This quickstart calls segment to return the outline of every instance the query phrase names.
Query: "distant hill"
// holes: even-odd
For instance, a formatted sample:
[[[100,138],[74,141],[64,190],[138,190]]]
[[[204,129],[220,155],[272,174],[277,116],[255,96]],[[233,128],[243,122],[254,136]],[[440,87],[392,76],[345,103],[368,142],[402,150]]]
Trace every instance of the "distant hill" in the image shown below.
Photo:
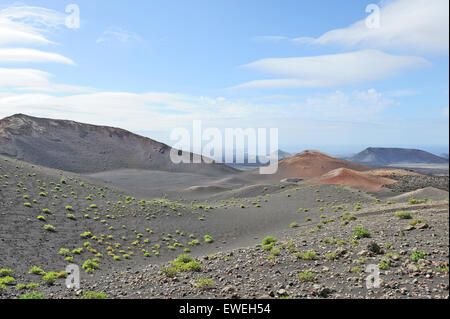
[[[449,158],[449,154],[448,153],[444,153],[439,156],[441,157],[448,160]]]
[[[43,166],[79,173],[90,173],[128,168],[158,170],[178,172],[190,172],[208,175],[220,176],[225,173],[236,173],[235,169],[222,164],[187,164],[174,164],[170,159],[170,147],[164,144],[119,128],[91,125],[65,120],[58,120],[33,117],[21,114],[17,114],[0,120],[0,154],[8,156]],[[191,159],[193,154],[189,153]]]
[[[280,148],[277,152],[278,154],[278,158],[279,160],[293,156],[294,155],[290,153],[282,150]]]
[[[416,149],[394,148],[379,148],[369,147],[363,151],[347,159],[348,160],[359,163],[372,166],[385,166],[393,164],[409,164],[413,163],[434,164],[444,164],[449,162],[448,160],[425,151]]]
[[[311,181],[312,184],[328,184],[343,185],[355,187],[362,190],[369,191],[378,191],[382,189],[384,185],[388,184],[392,184],[396,182],[395,180],[383,177],[373,175],[368,172],[360,172],[353,170],[345,168],[338,168],[327,173],[319,177],[312,180]]]
[[[287,178],[291,177],[304,178],[311,178],[320,176],[332,170],[340,168],[346,168],[358,171],[365,171],[370,169],[369,167],[359,164],[329,156],[315,151],[305,151],[289,157],[282,159],[278,162],[278,170],[275,176],[279,178]]]
[[[250,170],[254,169],[258,167],[267,165],[270,161],[270,156],[264,156],[250,155],[246,153],[244,155],[244,163],[226,163],[225,158],[225,153],[222,157],[222,162],[232,167],[243,170]],[[279,149],[269,155],[277,155],[277,161],[285,158],[291,157],[293,154]]]

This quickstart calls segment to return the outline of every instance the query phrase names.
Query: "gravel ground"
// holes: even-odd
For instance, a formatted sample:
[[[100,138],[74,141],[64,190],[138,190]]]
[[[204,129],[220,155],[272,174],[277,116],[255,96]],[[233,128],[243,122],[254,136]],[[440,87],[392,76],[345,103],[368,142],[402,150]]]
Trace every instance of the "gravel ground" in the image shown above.
[[[271,251],[264,250],[261,246],[232,250],[198,258],[202,266],[199,272],[181,272],[168,275],[161,265],[151,265],[141,268],[134,268],[101,276],[95,280],[84,279],[80,291],[69,291],[60,285],[48,288],[42,292],[51,298],[75,298],[87,291],[106,291],[109,298],[338,298],[415,298],[440,299],[449,297],[449,278],[448,274],[449,252],[448,202],[442,201],[427,209],[418,209],[413,206],[404,206],[413,219],[400,219],[394,212],[372,209],[351,214],[337,214],[332,222],[330,218],[319,227],[315,224],[307,224],[286,232],[284,236],[278,238]],[[364,271],[371,264],[380,266],[380,287],[371,289],[366,288],[366,280],[369,274]],[[355,227],[362,227],[370,233],[370,237],[357,239],[354,235]],[[414,226],[408,224],[417,219],[423,220]],[[342,221],[345,216],[354,216],[350,221]]]
[[[390,185],[385,185],[385,187],[390,189],[395,192],[401,193],[403,192],[407,192],[427,187],[432,187],[447,191],[449,190],[449,176],[443,176],[421,175],[416,176],[412,175],[399,176],[397,175],[391,175],[386,177],[399,181],[398,182]]]

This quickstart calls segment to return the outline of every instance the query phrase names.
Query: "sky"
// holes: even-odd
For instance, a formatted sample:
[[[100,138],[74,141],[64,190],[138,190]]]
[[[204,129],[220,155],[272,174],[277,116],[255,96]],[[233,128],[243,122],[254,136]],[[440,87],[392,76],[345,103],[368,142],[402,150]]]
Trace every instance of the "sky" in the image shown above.
[[[0,0],[0,118],[21,112],[33,116],[73,120],[87,123],[119,127],[173,145],[170,135],[174,128],[192,128],[192,120],[201,120],[203,127],[228,128],[279,128],[279,148],[296,153],[306,148],[340,155],[359,151],[369,146],[414,147],[437,153],[448,152],[449,134],[449,0],[395,0],[378,2],[361,0],[273,1],[262,0],[124,1],[37,1],[15,2]]]

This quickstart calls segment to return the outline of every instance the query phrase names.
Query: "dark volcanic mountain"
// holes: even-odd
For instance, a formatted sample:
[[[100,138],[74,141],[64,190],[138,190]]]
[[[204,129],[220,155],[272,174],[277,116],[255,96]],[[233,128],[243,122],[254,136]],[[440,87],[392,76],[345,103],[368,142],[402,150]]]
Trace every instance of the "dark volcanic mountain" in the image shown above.
[[[213,163],[189,164],[174,164],[170,158],[171,147],[164,144],[119,128],[84,124],[72,121],[37,118],[21,114],[17,114],[0,120],[0,154],[15,158],[39,165],[79,173],[92,173],[96,172],[129,168],[182,172],[189,172],[210,175],[219,175],[238,172],[237,170],[222,164]],[[193,154],[188,154],[192,158]]]
[[[392,164],[422,163],[423,164],[444,164],[449,162],[448,160],[425,151],[415,149],[393,148],[377,148],[369,147],[363,151],[347,159],[351,161],[373,166],[384,166]]]

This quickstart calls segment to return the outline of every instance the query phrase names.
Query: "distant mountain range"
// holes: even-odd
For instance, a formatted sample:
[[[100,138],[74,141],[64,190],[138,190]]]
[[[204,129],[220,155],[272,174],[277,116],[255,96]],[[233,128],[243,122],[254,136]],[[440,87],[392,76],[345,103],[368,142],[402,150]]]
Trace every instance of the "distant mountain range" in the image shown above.
[[[290,153],[279,149],[268,156],[262,156],[250,155],[246,153],[244,155],[244,163],[226,163],[225,158],[225,153],[222,158],[222,162],[232,167],[237,168],[243,170],[248,170],[256,168],[262,166],[264,166],[270,163],[270,156],[273,154],[278,156],[277,158],[278,162],[279,160],[293,156],[294,155]]]
[[[448,157],[447,159],[430,153],[425,151],[416,149],[370,147],[363,151],[346,159],[353,162],[371,166],[385,166],[395,164],[411,164],[415,163],[428,164],[445,164],[449,162]]]
[[[216,163],[209,164],[205,163],[197,164],[174,164],[170,158],[171,147],[146,137],[140,136],[119,128],[91,125],[65,120],[57,120],[33,117],[21,114],[17,114],[0,120],[0,154],[26,161],[38,165],[79,173],[88,173],[129,168],[134,169],[146,169],[179,172],[189,172],[207,175],[220,175],[224,173],[236,173],[235,169],[225,165]],[[193,153],[185,153],[187,155],[192,159]]]

